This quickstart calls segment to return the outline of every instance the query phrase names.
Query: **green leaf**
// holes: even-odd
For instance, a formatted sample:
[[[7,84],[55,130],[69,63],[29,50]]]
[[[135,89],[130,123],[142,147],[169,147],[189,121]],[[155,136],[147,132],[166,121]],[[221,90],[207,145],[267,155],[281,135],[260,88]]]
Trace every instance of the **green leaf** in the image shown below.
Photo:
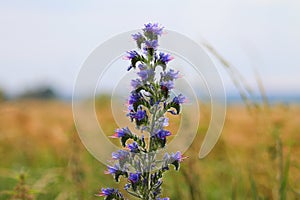
[[[141,99],[139,100],[133,104],[134,111],[137,111],[138,106],[141,105],[146,106],[144,107],[150,108],[149,101],[148,103],[145,99]]]
[[[178,171],[180,167],[180,165],[179,161],[176,160],[170,164],[174,165],[176,171]]]
[[[119,178],[120,176],[124,176],[127,177],[128,176],[127,172],[124,172],[120,170],[118,170],[115,175],[114,177],[116,182],[119,182]]]
[[[173,102],[168,103],[165,109],[168,110],[172,108],[174,108],[176,111],[176,113],[173,113],[177,115],[180,113],[180,106],[181,108],[180,104],[176,103],[172,101]],[[172,111],[171,113],[173,114]]]
[[[148,121],[148,116],[147,115],[143,118],[145,119],[139,120],[135,120],[136,124],[138,127],[144,124],[146,125]]]
[[[127,140],[131,138],[131,136],[126,134],[124,137],[121,137],[121,143],[124,148],[126,145]]]
[[[139,62],[145,62],[145,58],[143,56],[139,55],[140,56],[137,56],[131,59],[131,64],[133,68],[137,68],[136,67],[137,62],[141,61]]]

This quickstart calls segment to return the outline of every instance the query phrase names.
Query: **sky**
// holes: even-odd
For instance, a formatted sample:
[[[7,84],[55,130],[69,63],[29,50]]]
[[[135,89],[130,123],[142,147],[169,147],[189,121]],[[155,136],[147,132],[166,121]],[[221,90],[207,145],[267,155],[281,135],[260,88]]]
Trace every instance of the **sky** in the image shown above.
[[[7,93],[12,95],[41,86],[53,86],[60,94],[71,96],[76,77],[84,61],[95,48],[103,42],[120,33],[141,28],[146,22],[158,22],[167,28],[183,34],[200,43],[204,40],[209,42],[220,54],[239,70],[253,89],[257,87],[254,70],[258,72],[266,89],[267,94],[300,95],[300,1],[284,0],[226,0],[222,1],[216,0],[203,1],[199,0],[188,0],[184,1],[174,0],[142,0],[113,0],[107,1],[51,0],[39,1],[35,0],[21,1],[13,0],[9,1],[0,1],[0,87]],[[216,63],[223,79],[226,90],[230,93],[236,91],[225,71],[220,64]]]

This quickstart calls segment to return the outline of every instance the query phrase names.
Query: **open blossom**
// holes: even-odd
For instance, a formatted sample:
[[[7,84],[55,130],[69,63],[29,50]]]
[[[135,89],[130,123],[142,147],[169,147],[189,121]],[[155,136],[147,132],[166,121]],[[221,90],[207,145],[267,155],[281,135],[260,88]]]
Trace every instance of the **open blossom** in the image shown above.
[[[141,70],[141,71],[137,73],[141,78],[144,82],[145,81],[154,76],[155,74],[153,69],[149,69],[145,70]]]
[[[173,98],[173,102],[178,103],[176,104],[181,104],[185,102],[186,98],[186,97],[181,94],[179,94],[179,95]]]
[[[117,166],[111,167],[112,166],[107,166],[107,171],[106,169],[105,174],[116,174],[118,171],[118,167]]]
[[[147,40],[146,42],[145,40],[146,49],[145,50],[149,48],[156,49],[157,49],[158,45],[158,41],[156,40],[150,40],[152,41]]]
[[[132,33],[132,38],[137,41],[143,38],[143,35],[142,34],[138,32],[139,33],[133,34]]]
[[[113,152],[112,154],[112,158],[115,160],[122,160],[128,156],[130,154],[126,151],[122,150],[118,150],[117,152]]]
[[[146,70],[148,68],[147,65],[143,64],[139,64],[138,67],[140,70]]]
[[[140,110],[139,108],[135,114],[134,113],[134,118],[139,121],[143,120],[147,115],[145,110],[142,110],[140,107]]]
[[[136,41],[138,48],[141,48],[141,44],[143,43],[145,39],[141,33],[136,33],[138,34],[132,34],[132,38]]]
[[[137,88],[141,86],[142,85],[142,81],[139,79],[134,79],[132,80],[131,81],[131,85],[133,88]]]
[[[138,173],[130,173],[128,180],[132,182],[133,183],[134,183],[138,182],[140,178],[140,174]]]
[[[132,59],[140,55],[135,51],[133,50],[134,51],[129,51],[127,52],[127,56],[124,58],[131,59]]]
[[[171,135],[171,132],[166,130],[159,130],[157,133],[157,137],[161,139],[165,139],[166,137]]]
[[[130,151],[134,153],[138,153],[139,151],[139,147],[137,143],[135,142],[131,143],[133,144],[128,144],[128,146],[127,146]]]
[[[170,157],[172,160],[181,162],[187,157],[182,157],[184,156],[180,153],[182,152],[177,151],[179,152],[176,152],[176,154],[172,153]]]
[[[160,84],[160,85],[162,89],[166,88],[166,89],[170,90],[174,88],[174,82],[170,80],[166,81],[162,81]]]
[[[113,188],[102,188],[101,193],[98,195],[96,196],[109,196],[114,194],[117,190],[116,190]]]
[[[171,80],[178,79],[179,77],[179,71],[176,71],[172,69],[168,70],[170,71],[165,72],[161,72],[161,75],[162,79],[166,81],[167,80]]]
[[[129,104],[133,104],[139,101],[142,97],[138,92],[137,94],[134,90],[133,92],[131,92],[128,102]]]
[[[145,35],[149,37],[151,37],[153,35],[158,36],[162,35],[163,31],[163,27],[161,27],[157,24],[159,23],[153,23],[155,24],[149,23],[147,24],[145,24],[145,28],[143,30]]]
[[[115,134],[111,137],[116,138],[124,137],[126,134],[128,135],[132,134],[131,133],[128,127],[125,128],[120,129],[116,129],[115,131]]]
[[[175,59],[169,54],[165,54],[167,53],[160,52],[159,55],[159,60],[166,64],[172,60]]]

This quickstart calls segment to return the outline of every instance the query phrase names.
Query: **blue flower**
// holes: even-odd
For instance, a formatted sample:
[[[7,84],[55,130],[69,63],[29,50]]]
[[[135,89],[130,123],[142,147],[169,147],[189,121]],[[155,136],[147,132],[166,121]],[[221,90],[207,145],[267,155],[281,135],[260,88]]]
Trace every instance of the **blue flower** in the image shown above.
[[[132,34],[132,38],[136,41],[138,41],[142,39],[143,39],[143,35],[142,34],[138,32],[137,34]]]
[[[118,129],[115,130],[115,134],[112,136],[110,137],[116,138],[120,138],[125,136],[126,135],[130,135],[131,133],[128,127],[124,128]]]
[[[179,71],[176,72],[175,70],[171,69],[167,72],[163,72],[162,71],[161,76],[165,81],[169,80],[173,80],[179,78]]]
[[[141,78],[144,82],[145,81],[149,79],[155,75],[154,72],[154,70],[153,69],[150,69],[146,70],[141,70],[141,71],[137,73]]]
[[[159,23],[153,23],[155,24],[149,23],[147,24],[145,24],[145,28],[143,30],[146,37],[151,37],[149,38],[156,36],[156,37],[162,35],[163,31],[163,27],[161,27],[157,24]]]
[[[146,48],[143,50],[146,50],[150,48],[155,49],[158,47],[158,41],[156,40],[149,40],[151,41],[148,40],[146,41],[145,42]]]
[[[134,108],[132,104],[128,104],[128,110],[129,112],[133,112]]]
[[[132,34],[132,38],[136,41],[138,48],[141,48],[141,44],[143,43],[145,39],[141,33],[136,33],[138,34]]]
[[[162,81],[160,84],[160,85],[162,89],[167,88],[169,90],[173,89],[174,87],[174,82],[170,80],[166,81]]]
[[[128,51],[127,54],[128,54],[125,58],[129,59],[129,60],[139,56],[139,55],[136,51],[132,50],[134,51]]]
[[[107,171],[105,171],[105,174],[116,174],[118,171],[118,167],[117,166],[111,167],[112,166],[107,166]]]
[[[129,178],[128,176],[128,180],[132,182],[133,183],[135,183],[139,181],[140,179],[140,174],[138,173],[130,173]]]
[[[102,188],[101,193],[98,195],[96,196],[111,196],[115,194],[115,193],[119,191],[116,189],[116,190],[113,188]]]
[[[172,153],[170,157],[173,161],[178,161],[179,162],[184,161],[182,160],[186,158],[187,157],[183,157],[181,153],[182,152],[177,151],[179,152],[176,152],[176,154]]]
[[[147,65],[143,64],[139,64],[138,67],[140,70],[146,70],[147,69]]]
[[[131,81],[131,86],[136,89],[137,88],[141,86],[142,84],[141,80],[139,79],[134,79],[132,80]]]
[[[171,200],[167,197],[163,198],[159,198],[156,200]]]
[[[131,152],[136,153],[140,152],[139,151],[139,147],[137,143],[135,142],[131,143],[133,144],[128,144],[127,146]]]
[[[130,154],[126,151],[122,150],[118,150],[117,152],[113,152],[112,154],[112,158],[115,160],[122,160],[128,156]]]
[[[169,54],[165,54],[167,53],[160,52],[159,55],[159,60],[163,62],[165,64],[166,64],[172,60],[175,59]]]
[[[171,132],[166,130],[161,129],[161,131],[160,129],[157,133],[157,137],[163,140],[168,136],[172,135],[171,134]]]
[[[143,120],[146,116],[146,111],[141,109],[140,109],[135,113],[134,118],[139,121]]]
[[[181,94],[177,95],[179,96],[173,98],[173,102],[178,103],[176,104],[181,104],[185,102],[186,98],[186,97]]]
[[[133,104],[139,101],[142,96],[138,93],[137,94],[134,90],[133,93],[132,91],[128,101],[129,104]]]

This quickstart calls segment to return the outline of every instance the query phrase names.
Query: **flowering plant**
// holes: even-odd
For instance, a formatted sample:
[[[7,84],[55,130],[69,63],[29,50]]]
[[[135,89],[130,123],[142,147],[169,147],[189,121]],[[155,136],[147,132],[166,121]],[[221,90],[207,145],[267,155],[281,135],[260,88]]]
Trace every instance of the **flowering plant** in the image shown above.
[[[138,50],[128,51],[126,58],[131,62],[127,70],[135,69],[139,78],[132,80],[131,85],[133,89],[130,94],[128,101],[128,116],[132,122],[136,124],[136,129],[143,134],[147,132],[150,138],[146,141],[144,135],[139,136],[131,131],[128,127],[116,129],[115,134],[111,137],[119,138],[124,149],[112,153],[112,158],[114,165],[108,166],[106,173],[113,175],[115,180],[118,182],[121,176],[127,178],[128,182],[124,188],[129,194],[141,199],[150,200],[162,199],[166,200],[170,198],[161,198],[161,190],[163,173],[169,170],[169,165],[174,165],[175,169],[179,171],[180,163],[184,158],[180,152],[174,153],[165,153],[162,159],[157,156],[157,152],[165,148],[168,136],[172,133],[164,128],[168,125],[168,119],[165,114],[168,112],[174,115],[178,115],[181,110],[181,104],[185,102],[185,98],[182,94],[174,95],[170,92],[174,87],[174,82],[179,76],[179,71],[167,68],[167,64],[174,58],[170,55],[162,52],[158,52],[158,38],[163,32],[163,28],[156,23],[147,23],[140,33],[131,35],[137,44]],[[115,199],[120,200],[126,199],[118,189],[110,188],[102,188],[101,192],[96,196],[103,196],[107,200]]]

